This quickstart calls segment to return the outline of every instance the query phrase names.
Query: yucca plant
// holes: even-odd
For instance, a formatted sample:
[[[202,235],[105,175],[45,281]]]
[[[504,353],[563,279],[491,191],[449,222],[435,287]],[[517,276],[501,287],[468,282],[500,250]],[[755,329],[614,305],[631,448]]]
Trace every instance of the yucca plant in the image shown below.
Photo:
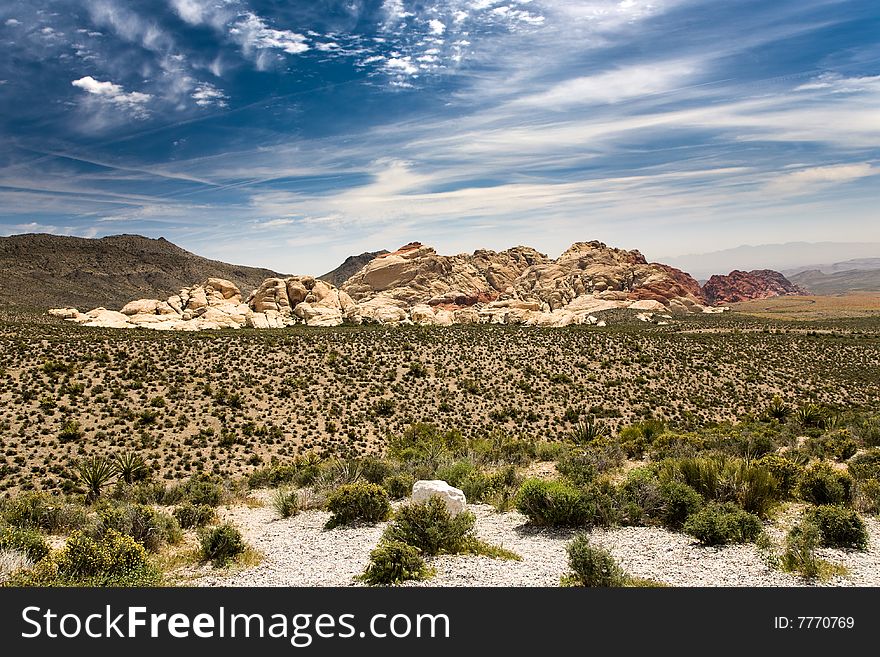
[[[141,456],[135,452],[129,451],[114,454],[113,461],[116,467],[119,476],[125,483],[130,484],[146,478],[148,471],[147,464]]]
[[[77,464],[76,468],[79,480],[87,487],[86,503],[91,503],[99,499],[103,488],[118,476],[118,472],[116,464],[104,457],[95,456],[81,461]]]
[[[570,437],[573,442],[579,445],[583,445],[591,442],[601,437],[608,435],[607,428],[601,423],[592,418],[586,420],[580,421],[570,433]]]
[[[794,416],[797,422],[806,428],[822,428],[826,420],[826,415],[822,408],[813,403],[807,403],[798,408],[795,412]]]
[[[767,413],[768,416],[781,422],[784,422],[792,413],[792,408],[787,404],[785,402],[781,396],[775,395],[772,399],[768,408]]]

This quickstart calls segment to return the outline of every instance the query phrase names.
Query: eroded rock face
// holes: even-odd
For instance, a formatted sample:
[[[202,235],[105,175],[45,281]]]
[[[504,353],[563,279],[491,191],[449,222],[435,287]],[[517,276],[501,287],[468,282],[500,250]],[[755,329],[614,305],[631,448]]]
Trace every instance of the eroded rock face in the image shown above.
[[[243,301],[240,290],[229,280],[210,278],[165,300],[139,299],[126,304],[120,312],[97,309],[85,314],[70,308],[50,310],[53,315],[85,325],[180,330],[249,327],[263,329],[281,328],[292,325],[335,326],[345,323],[411,324],[445,326],[456,324],[495,324],[555,327],[586,324],[600,327],[606,325],[595,314],[618,308],[629,308],[642,313],[680,313],[703,311],[704,295],[698,283],[686,273],[665,265],[647,262],[640,252],[611,248],[599,242],[578,242],[553,261],[531,248],[520,246],[500,252],[485,250],[451,256],[440,256],[431,247],[415,242],[370,261],[340,288],[307,275],[267,279]]]
[[[807,293],[791,282],[782,274],[773,270],[755,270],[748,272],[735,270],[726,275],[713,275],[702,288],[706,297],[712,304],[727,303],[789,295],[803,295]]]

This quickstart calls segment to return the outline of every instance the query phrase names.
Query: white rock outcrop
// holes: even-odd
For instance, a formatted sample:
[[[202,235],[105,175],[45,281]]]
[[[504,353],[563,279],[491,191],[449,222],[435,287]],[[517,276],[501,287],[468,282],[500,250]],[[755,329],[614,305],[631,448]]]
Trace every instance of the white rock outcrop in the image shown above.
[[[417,503],[423,502],[434,496],[440,497],[444,502],[448,511],[452,515],[456,515],[466,508],[466,498],[463,491],[450,485],[446,482],[442,480],[419,480],[414,483],[412,491],[412,502]]]

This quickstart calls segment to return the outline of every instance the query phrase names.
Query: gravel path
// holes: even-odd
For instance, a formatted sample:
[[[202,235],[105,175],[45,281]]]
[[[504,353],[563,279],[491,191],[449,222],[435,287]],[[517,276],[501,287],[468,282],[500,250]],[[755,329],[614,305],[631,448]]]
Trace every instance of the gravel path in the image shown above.
[[[362,572],[386,524],[322,530],[330,514],[320,511],[306,511],[293,518],[280,520],[268,505],[261,508],[235,507],[224,512],[223,517],[240,528],[248,542],[266,557],[259,566],[227,574],[209,570],[195,581],[201,586],[355,586],[354,576]],[[688,536],[653,527],[626,527],[591,532],[591,541],[609,550],[629,575],[660,581],[673,586],[797,586],[806,584],[801,578],[768,567],[753,544],[714,548],[700,547]],[[412,586],[556,586],[567,569],[565,546],[575,532],[532,528],[518,512],[497,513],[488,505],[468,505],[477,517],[476,530],[481,539],[500,545],[523,556],[523,561],[507,561],[467,555],[441,556],[427,560],[437,575],[426,582],[408,582]],[[827,586],[880,586],[880,521],[867,519],[871,547],[865,552],[823,549],[819,552],[824,559],[847,566],[848,578],[834,577]]]

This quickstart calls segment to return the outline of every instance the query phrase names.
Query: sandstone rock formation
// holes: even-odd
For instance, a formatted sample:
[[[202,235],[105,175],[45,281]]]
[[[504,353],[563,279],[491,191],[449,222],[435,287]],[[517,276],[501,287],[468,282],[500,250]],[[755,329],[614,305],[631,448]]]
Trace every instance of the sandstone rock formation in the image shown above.
[[[713,275],[702,288],[706,299],[713,304],[731,303],[743,301],[790,295],[803,295],[807,293],[796,285],[792,283],[781,273],[773,270],[756,270],[748,272],[735,270],[726,275]]]
[[[433,248],[413,242],[394,252],[374,258],[339,288],[310,276],[268,277],[243,302],[240,290],[230,281],[212,277],[165,300],[141,299],[129,302],[118,312],[99,308],[84,314],[70,308],[52,309],[51,314],[84,325],[126,328],[141,327],[165,330],[192,330],[247,327],[266,329],[302,324],[313,326],[335,326],[345,323],[413,324],[447,326],[454,324],[494,324],[557,327],[572,325],[606,326],[596,314],[624,307],[638,312],[652,323],[662,324],[675,313],[708,311],[700,285],[688,274],[662,264],[648,263],[640,252],[611,248],[599,242],[578,242],[553,261],[531,248],[519,246],[500,252],[485,250],[451,256],[438,255]],[[663,319],[652,319],[658,313]]]

